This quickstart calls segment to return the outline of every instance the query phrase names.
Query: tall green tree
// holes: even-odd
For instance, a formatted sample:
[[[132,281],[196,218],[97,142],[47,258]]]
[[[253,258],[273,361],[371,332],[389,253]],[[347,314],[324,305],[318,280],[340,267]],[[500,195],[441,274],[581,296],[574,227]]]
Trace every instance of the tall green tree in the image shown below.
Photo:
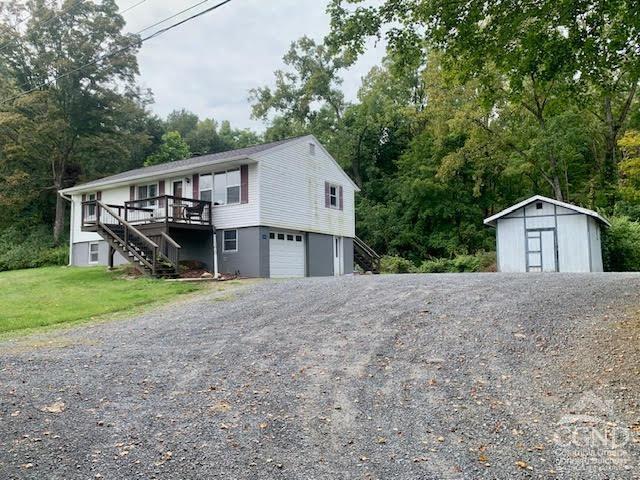
[[[144,163],[145,166],[150,166],[188,158],[191,154],[189,146],[182,138],[179,132],[175,131],[171,131],[163,135],[162,139],[162,143],[156,152],[148,157],[147,158]]]
[[[138,92],[133,88],[135,76],[138,72],[136,56],[139,40],[136,36],[123,33],[124,21],[114,0],[105,0],[99,3],[68,0],[61,4],[37,0],[25,2],[11,0],[4,3],[1,12],[3,25],[0,29],[0,63],[3,75],[7,76],[18,93],[24,95],[16,99],[11,96],[0,98],[0,132],[2,136],[3,170],[16,172],[23,171],[40,178],[33,178],[33,186],[40,192],[49,192],[54,202],[53,234],[57,242],[61,238],[65,222],[66,201],[57,195],[58,191],[73,184],[86,173],[88,161],[87,152],[91,152],[94,159],[102,155],[128,155],[127,143],[133,144],[136,140],[122,141],[128,134],[120,129],[118,111],[125,104],[138,104]],[[116,50],[124,50],[114,56]]]

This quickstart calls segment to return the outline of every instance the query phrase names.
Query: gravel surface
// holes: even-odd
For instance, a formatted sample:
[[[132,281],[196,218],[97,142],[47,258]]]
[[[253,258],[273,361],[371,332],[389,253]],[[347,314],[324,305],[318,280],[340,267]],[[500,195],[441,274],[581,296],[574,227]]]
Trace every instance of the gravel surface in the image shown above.
[[[68,479],[191,478],[303,479],[389,479],[638,478],[640,453],[640,274],[459,274],[350,277],[263,282],[241,288],[224,298],[210,293],[133,318],[73,328],[0,342],[0,478]]]

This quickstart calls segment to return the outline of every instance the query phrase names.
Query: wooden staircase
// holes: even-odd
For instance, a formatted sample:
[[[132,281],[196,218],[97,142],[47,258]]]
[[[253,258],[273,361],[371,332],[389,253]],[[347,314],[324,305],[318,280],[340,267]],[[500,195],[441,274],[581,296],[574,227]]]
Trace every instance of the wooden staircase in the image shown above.
[[[370,247],[357,236],[354,239],[354,262],[365,272],[371,272],[376,274],[380,274],[380,256]]]
[[[149,238],[121,217],[115,209],[99,201],[83,203],[83,229],[97,232],[110,246],[113,250],[118,252],[144,274],[161,278],[177,277],[179,273],[179,258],[180,246],[170,237],[162,232],[160,245]]]

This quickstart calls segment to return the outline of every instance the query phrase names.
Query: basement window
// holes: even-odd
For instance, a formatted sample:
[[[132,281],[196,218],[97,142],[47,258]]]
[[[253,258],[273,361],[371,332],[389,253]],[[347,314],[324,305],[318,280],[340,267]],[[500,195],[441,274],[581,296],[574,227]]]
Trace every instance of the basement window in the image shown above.
[[[237,252],[237,234],[238,236],[237,230],[225,230],[223,235],[223,252]]]
[[[93,242],[89,244],[89,258],[88,262],[91,264],[97,264],[99,261],[99,243],[95,242]]]

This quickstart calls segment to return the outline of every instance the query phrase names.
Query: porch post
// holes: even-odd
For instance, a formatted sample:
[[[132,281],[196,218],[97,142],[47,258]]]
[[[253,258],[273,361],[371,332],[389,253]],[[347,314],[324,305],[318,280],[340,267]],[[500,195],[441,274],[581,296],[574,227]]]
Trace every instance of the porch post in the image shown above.
[[[111,271],[114,267],[114,259],[115,249],[110,245],[109,244],[108,262],[108,266]]]

